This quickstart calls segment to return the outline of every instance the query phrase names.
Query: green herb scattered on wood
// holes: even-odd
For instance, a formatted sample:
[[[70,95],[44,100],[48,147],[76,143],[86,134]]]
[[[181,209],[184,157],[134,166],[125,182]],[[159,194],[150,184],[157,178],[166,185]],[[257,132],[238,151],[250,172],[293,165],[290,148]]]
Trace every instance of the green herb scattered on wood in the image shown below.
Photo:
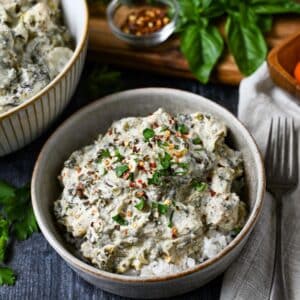
[[[5,261],[7,247],[10,240],[14,237],[21,241],[30,237],[33,233],[38,231],[38,228],[30,202],[30,189],[28,185],[21,188],[16,188],[0,180],[0,262],[3,266],[0,266],[0,285],[13,285],[15,282],[15,276],[13,270],[3,265]]]

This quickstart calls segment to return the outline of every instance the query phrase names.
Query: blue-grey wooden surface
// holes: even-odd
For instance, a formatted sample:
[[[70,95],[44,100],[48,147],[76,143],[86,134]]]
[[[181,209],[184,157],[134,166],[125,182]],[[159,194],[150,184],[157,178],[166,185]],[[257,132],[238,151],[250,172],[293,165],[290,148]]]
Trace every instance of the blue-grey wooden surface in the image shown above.
[[[103,299],[118,300],[125,299],[102,291],[92,286],[77,276],[56,253],[47,242],[41,233],[37,233],[25,242],[13,242],[9,250],[8,264],[17,272],[17,280],[15,286],[9,287],[0,287],[0,299],[7,300],[77,300],[94,300]],[[24,185],[30,181],[35,161],[44,142],[63,120],[79,108],[96,99],[91,96],[85,86],[84,82],[94,65],[87,64],[79,86],[70,105],[59,119],[46,133],[30,145],[21,150],[6,157],[0,158],[0,179],[5,180],[17,186]],[[163,77],[142,72],[122,70],[123,89],[147,87],[168,87],[186,90],[209,98],[225,107],[236,114],[238,101],[238,88],[216,84],[202,85],[194,81]],[[188,300],[203,299],[209,300],[218,299],[222,281],[221,276],[205,286],[188,294],[175,298]]]

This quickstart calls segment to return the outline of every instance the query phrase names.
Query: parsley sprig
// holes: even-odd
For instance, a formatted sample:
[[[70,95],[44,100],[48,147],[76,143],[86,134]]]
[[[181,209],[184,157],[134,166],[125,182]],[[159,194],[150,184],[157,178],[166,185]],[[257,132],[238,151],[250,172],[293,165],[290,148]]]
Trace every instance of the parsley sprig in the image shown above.
[[[38,231],[38,227],[30,203],[30,189],[28,185],[20,188],[16,188],[3,181],[0,181],[0,263],[4,263],[6,256],[6,252],[9,241],[14,237],[20,240],[24,240],[31,236],[31,234]],[[0,268],[0,285],[13,285],[15,282],[15,275],[13,270],[3,265]]]

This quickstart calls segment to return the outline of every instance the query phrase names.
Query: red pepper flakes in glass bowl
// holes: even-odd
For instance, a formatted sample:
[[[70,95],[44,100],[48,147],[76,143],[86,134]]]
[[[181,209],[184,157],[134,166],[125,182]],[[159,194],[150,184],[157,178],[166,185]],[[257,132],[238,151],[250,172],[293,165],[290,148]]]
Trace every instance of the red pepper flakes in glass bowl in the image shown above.
[[[175,30],[178,17],[178,5],[176,0],[130,0],[112,0],[107,8],[107,17],[109,25],[114,35],[120,39],[132,45],[141,47],[154,46],[166,41],[172,34]]]

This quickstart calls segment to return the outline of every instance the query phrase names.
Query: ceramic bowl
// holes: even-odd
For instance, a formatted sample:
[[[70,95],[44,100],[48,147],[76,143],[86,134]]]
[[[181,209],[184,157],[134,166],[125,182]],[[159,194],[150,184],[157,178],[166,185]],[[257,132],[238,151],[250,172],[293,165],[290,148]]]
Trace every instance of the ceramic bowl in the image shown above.
[[[104,98],[80,110],[62,124],[54,134],[48,140],[41,152],[35,167],[32,182],[32,202],[37,221],[43,234],[50,244],[65,261],[83,278],[92,284],[106,291],[123,296],[138,298],[146,298],[151,299],[163,297],[169,297],[188,292],[203,285],[220,274],[236,259],[247,240],[257,221],[262,207],[265,188],[264,169],[260,153],[252,137],[243,125],[228,111],[211,101],[200,96],[179,90],[155,88],[146,88],[118,93]],[[63,167],[63,163],[70,155],[74,151],[93,142],[100,133],[105,133],[114,120],[130,116],[146,116],[161,107],[173,114],[181,112],[189,113],[198,111],[210,113],[225,122],[230,132],[230,141],[234,147],[242,152],[245,163],[245,174],[247,190],[243,198],[249,205],[249,215],[246,225],[234,240],[221,252],[217,256],[202,263],[193,268],[171,276],[144,278],[114,274],[100,270],[86,263],[78,258],[71,247],[64,240],[56,225],[53,215],[53,202],[58,198],[61,191],[57,178]]]
[[[70,101],[79,80],[86,56],[88,28],[88,10],[85,0],[61,0],[62,8],[66,24],[75,40],[76,47],[73,55],[71,59],[60,74],[48,85],[33,97],[20,105],[4,113],[0,114],[0,156],[3,156],[19,149],[28,144],[40,135],[60,114]]]
[[[271,77],[275,83],[282,88],[286,90],[295,96],[300,100],[300,83],[294,78],[293,73],[297,63],[300,61],[300,33],[298,33],[289,38],[284,42],[273,49],[270,53],[268,57],[268,64],[270,72]]]

